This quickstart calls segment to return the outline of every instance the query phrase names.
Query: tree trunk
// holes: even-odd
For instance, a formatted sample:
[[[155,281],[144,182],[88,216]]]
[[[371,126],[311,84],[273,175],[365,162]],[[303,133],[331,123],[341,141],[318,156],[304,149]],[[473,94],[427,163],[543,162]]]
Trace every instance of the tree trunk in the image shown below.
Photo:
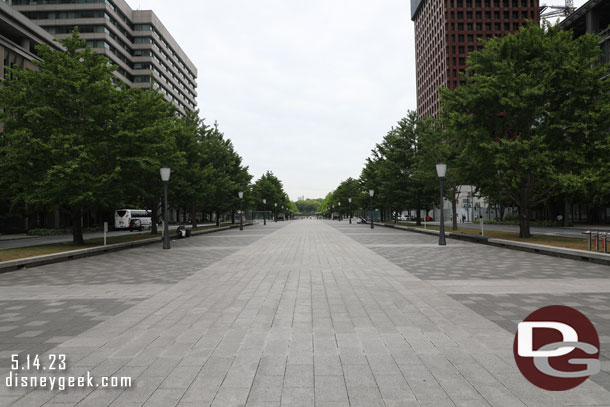
[[[452,211],[452,230],[454,230],[454,231],[458,229],[457,214],[457,199],[455,195],[456,194],[453,194],[451,199]]]
[[[519,210],[520,220],[520,238],[529,238],[531,237],[529,221],[529,195],[527,190],[527,186],[522,186],[520,192]]]
[[[151,234],[156,235],[158,231],[159,213],[155,204],[154,203],[151,207]]]
[[[84,242],[82,226],[81,224],[82,214],[81,208],[72,208],[71,213],[72,226],[73,242],[74,245],[84,245]]]
[[[421,219],[420,215],[421,207],[419,203],[416,206],[416,225],[421,226]]]
[[[569,199],[567,195],[564,198],[564,220],[563,218],[564,223],[564,227],[569,227],[570,223],[570,218]]]
[[[396,225],[398,221],[398,211],[396,210],[394,214],[394,224]]]
[[[231,214],[231,223],[234,224],[235,224],[235,211],[232,211]]]
[[[215,211],[216,215],[216,226],[219,227],[220,225],[220,214],[219,210],[217,210]]]
[[[191,212],[191,224],[193,229],[197,228],[197,221],[196,216],[197,212],[196,207],[197,207],[196,202],[194,202],[192,203]]]

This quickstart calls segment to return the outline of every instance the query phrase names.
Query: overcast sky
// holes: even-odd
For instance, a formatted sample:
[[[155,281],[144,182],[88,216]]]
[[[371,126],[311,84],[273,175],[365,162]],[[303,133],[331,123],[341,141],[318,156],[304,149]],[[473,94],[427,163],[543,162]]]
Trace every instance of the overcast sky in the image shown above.
[[[127,0],[132,8],[153,10],[198,69],[198,108],[208,124],[218,121],[220,128],[233,143],[256,180],[268,169],[279,177],[292,201],[303,195],[310,198],[323,197],[346,178],[359,176],[365,160],[374,146],[407,111],[416,109],[414,33],[409,0],[215,0]],[[547,4],[563,4],[557,0],[553,0]],[[585,0],[575,0],[575,5],[583,4]]]

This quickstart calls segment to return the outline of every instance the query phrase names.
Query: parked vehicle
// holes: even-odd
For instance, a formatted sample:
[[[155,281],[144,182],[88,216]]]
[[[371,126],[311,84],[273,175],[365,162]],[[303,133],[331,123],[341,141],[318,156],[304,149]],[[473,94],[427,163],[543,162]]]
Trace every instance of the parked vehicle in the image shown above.
[[[139,219],[144,221],[144,225],[151,224],[151,211],[147,210],[133,209],[120,209],[115,211],[115,223],[114,225],[115,229],[126,229],[130,228],[132,218],[133,219]]]
[[[152,226],[151,218],[137,218],[131,220],[128,228],[130,232],[136,230],[138,231],[149,230],[153,227]]]

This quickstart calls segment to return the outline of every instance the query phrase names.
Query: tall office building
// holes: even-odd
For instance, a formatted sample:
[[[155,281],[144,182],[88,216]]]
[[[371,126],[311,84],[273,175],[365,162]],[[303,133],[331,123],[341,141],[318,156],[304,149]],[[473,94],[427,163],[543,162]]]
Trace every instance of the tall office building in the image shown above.
[[[468,53],[482,48],[478,38],[488,39],[494,36],[502,36],[516,31],[529,20],[539,22],[539,0],[411,0],[411,17],[415,25],[416,71],[417,89],[417,109],[420,117],[438,116],[440,106],[437,88],[442,87],[453,89],[464,82],[458,75],[465,70]]]
[[[107,56],[118,68],[114,75],[129,87],[149,88],[153,86],[158,90],[183,113],[196,108],[196,89],[197,69],[154,13],[149,10],[132,10],[124,0],[8,0],[12,6],[56,38],[64,38],[71,35],[74,26],[78,26],[82,38],[96,51]]]

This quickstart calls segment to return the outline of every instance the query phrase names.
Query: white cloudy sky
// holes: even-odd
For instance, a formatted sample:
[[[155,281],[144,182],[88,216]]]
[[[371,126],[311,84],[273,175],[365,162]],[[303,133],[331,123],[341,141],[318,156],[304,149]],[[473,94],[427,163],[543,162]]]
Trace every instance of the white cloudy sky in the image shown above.
[[[312,198],[324,196],[347,177],[357,177],[370,150],[407,111],[416,109],[414,46],[414,27],[410,21],[410,0],[174,0],[127,0],[131,7],[154,11],[198,68],[198,103],[201,114],[210,123],[217,119],[221,129],[231,140],[256,179],[269,169],[283,181],[285,189],[293,200],[302,195]],[[552,0],[547,4],[563,4],[557,0]],[[576,0],[577,6],[585,2]]]

